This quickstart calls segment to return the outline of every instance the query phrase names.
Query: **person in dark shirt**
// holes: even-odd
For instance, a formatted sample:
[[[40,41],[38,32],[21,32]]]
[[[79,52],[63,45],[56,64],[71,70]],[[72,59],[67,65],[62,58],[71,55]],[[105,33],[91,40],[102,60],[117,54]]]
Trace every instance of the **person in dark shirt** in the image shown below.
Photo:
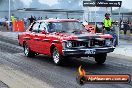
[[[27,19],[30,21],[30,24],[34,22],[35,20],[31,14],[31,17]]]
[[[129,26],[127,22],[124,22],[124,35],[128,34],[127,33],[128,28],[129,30]]]

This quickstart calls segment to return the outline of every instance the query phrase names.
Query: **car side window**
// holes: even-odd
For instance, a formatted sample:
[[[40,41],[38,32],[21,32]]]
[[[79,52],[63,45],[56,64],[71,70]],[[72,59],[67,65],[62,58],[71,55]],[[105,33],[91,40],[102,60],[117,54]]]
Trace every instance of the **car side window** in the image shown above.
[[[47,26],[44,22],[42,23],[41,23],[39,28],[39,32],[46,31],[47,33]]]
[[[55,32],[56,30],[56,24],[55,23],[49,22],[48,25],[48,32]]]
[[[38,32],[38,31],[40,24],[41,23],[35,23],[32,27],[32,32]]]

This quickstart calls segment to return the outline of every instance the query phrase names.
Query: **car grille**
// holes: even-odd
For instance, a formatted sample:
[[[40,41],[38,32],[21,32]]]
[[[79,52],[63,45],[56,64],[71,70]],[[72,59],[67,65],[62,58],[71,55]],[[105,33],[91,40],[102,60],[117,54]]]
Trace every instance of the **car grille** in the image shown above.
[[[82,47],[87,47],[85,48],[94,47],[101,47],[105,46],[105,40],[99,41],[101,40],[96,40],[92,39],[94,40],[84,41],[72,41],[72,48],[76,48],[79,47],[77,48]]]
[[[89,41],[75,41],[73,42],[72,43],[72,47],[89,47]]]
[[[98,47],[101,46],[99,47],[105,46],[105,40],[99,41],[101,40],[91,40],[90,43],[90,47]]]

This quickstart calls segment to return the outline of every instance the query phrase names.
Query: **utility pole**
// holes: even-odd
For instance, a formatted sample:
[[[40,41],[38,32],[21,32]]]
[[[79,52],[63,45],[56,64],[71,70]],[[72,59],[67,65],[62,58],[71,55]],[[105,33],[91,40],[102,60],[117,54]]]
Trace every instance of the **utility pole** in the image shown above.
[[[9,15],[8,19],[9,17],[8,21],[10,22],[10,12],[11,14],[10,9],[10,0],[9,1]]]

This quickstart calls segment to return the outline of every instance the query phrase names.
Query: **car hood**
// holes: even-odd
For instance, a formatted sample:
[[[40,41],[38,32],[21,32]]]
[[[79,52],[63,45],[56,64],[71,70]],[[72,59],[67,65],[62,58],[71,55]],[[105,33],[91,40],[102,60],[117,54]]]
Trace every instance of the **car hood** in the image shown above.
[[[61,38],[63,40],[77,40],[75,39],[85,40],[99,38],[114,38],[109,34],[95,33],[84,33],[80,34],[68,33],[55,33],[52,35],[56,35],[54,36]]]

